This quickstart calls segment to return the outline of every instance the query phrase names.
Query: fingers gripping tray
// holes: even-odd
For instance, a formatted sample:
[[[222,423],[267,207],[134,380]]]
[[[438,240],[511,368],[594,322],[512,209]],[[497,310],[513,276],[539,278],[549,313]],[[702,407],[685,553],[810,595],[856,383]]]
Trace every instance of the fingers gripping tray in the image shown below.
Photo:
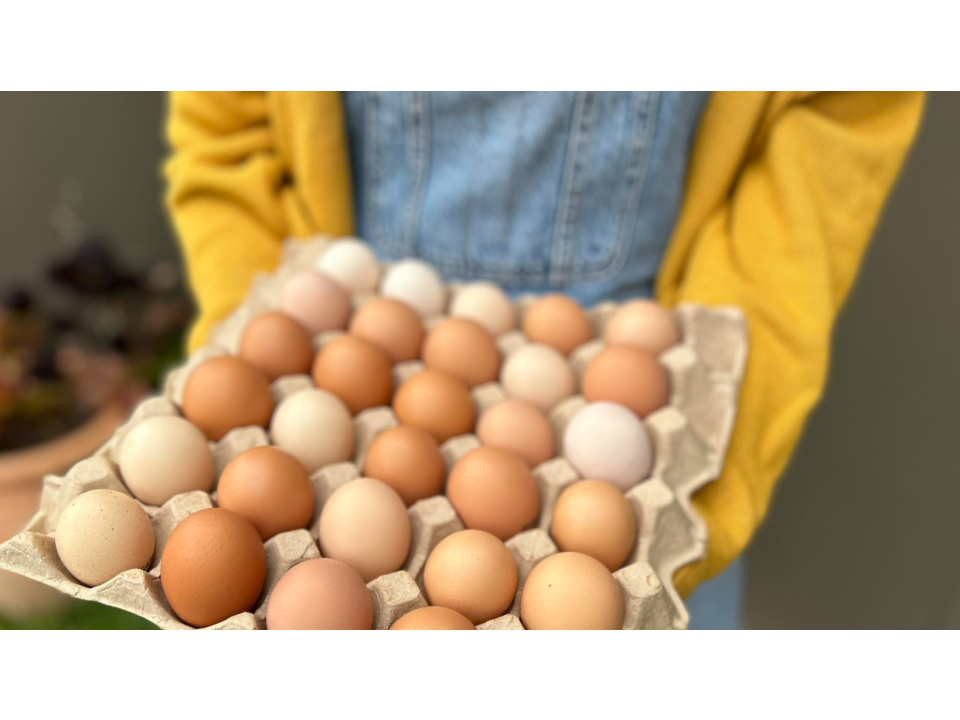
[[[637,540],[627,564],[614,573],[624,599],[624,629],[683,629],[690,618],[672,582],[675,570],[705,555],[707,528],[691,507],[690,495],[719,476],[735,417],[738,389],[746,361],[747,337],[744,319],[739,309],[682,305],[673,311],[683,340],[659,356],[670,377],[670,403],[644,419],[654,444],[655,462],[650,476],[626,492],[637,519]],[[277,307],[282,283],[296,270],[312,267],[330,242],[324,239],[286,242],[282,262],[275,273],[256,277],[245,302],[215,330],[209,344],[168,375],[161,395],[142,401],[126,424],[91,457],[76,464],[66,475],[45,477],[40,509],[22,533],[0,546],[0,566],[75,597],[124,609],[167,629],[192,629],[176,618],[164,596],[160,581],[162,549],[174,528],[191,513],[216,505],[216,491],[178,494],[160,507],[143,505],[154,530],[156,550],[149,570],[129,570],[96,587],[86,587],[71,576],[58,557],[54,539],[60,513],[76,496],[94,489],[112,489],[129,495],[116,464],[124,435],[139,422],[157,415],[179,415],[185,378],[202,362],[213,356],[236,353],[245,324],[261,312]],[[254,608],[211,627],[220,629],[263,629],[270,592],[284,573],[299,562],[320,556],[316,523],[324,503],[338,487],[360,476],[364,453],[377,434],[399,423],[389,406],[362,411],[354,419],[356,446],[353,461],[324,466],[310,476],[317,504],[309,528],[278,534],[265,543],[267,573],[263,591]],[[441,540],[464,527],[445,495],[420,500],[409,508],[412,532],[411,548],[403,570],[379,577],[368,584],[374,607],[374,629],[387,629],[403,614],[426,605],[421,582],[427,557]],[[558,456],[538,466],[534,473],[540,488],[541,508],[537,522],[505,543],[517,562],[521,587],[508,614],[481,625],[480,629],[523,629],[518,613],[523,583],[536,563],[558,551],[549,533],[552,510],[561,492],[580,477],[563,456],[561,442],[566,424],[587,400],[575,394],[554,405],[548,416],[557,440]],[[261,427],[235,428],[212,446],[217,478],[230,460],[249,448],[271,444],[268,433]],[[480,443],[473,434],[450,438],[441,448],[447,468]],[[276,400],[313,386],[310,376],[297,375],[278,378],[271,386]],[[472,393],[478,412],[508,396],[499,382],[474,387]],[[578,376],[604,345],[595,339],[572,352],[570,362]],[[618,305],[606,302],[588,311],[597,338]],[[527,342],[517,330],[497,338],[504,357]],[[422,369],[418,360],[394,366],[396,387]],[[315,345],[320,348],[338,332],[316,336]],[[519,298],[516,306],[520,315],[534,298]],[[370,297],[358,295],[353,298],[355,308]],[[427,318],[427,327],[440,318]]]

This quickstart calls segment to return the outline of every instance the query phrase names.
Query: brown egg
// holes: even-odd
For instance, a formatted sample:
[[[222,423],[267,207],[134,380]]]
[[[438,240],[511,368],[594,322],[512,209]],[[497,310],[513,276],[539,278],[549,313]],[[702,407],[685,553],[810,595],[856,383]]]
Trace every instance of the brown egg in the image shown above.
[[[495,404],[482,413],[477,425],[476,433],[480,441],[487,446],[511,452],[519,456],[532,468],[554,457],[555,451],[553,432],[543,412],[529,402],[513,398]]]
[[[199,511],[189,516],[176,527],[164,547],[161,563],[161,583],[166,598],[176,615],[184,622],[195,627],[206,627],[253,608],[262,591],[266,571],[264,546],[256,529],[248,520],[233,512],[219,507]]]
[[[380,348],[359,337],[345,335],[330,342],[319,352],[313,366],[313,378],[317,387],[328,391],[340,398],[354,415],[368,408],[390,405],[393,389],[393,384],[390,358]]]
[[[411,535],[410,521],[403,500],[385,483],[369,478],[358,478],[340,487],[332,494],[323,507],[319,521],[319,542],[322,556],[343,561],[358,572],[366,583],[382,575],[396,571],[402,567],[409,551]]]
[[[220,356],[206,361],[193,370],[184,387],[182,409],[185,417],[202,431],[209,440],[218,441],[230,430],[237,427],[250,426],[266,427],[273,411],[273,400],[269,383],[264,374],[239,358],[228,356]]]
[[[217,500],[219,507],[236,512],[252,523],[264,542],[278,533],[304,528],[310,522],[315,502],[313,488],[305,468],[292,455],[272,446],[247,449],[229,462],[223,471],[218,484]]]
[[[618,403],[630,409],[640,417],[644,417],[667,404],[669,397],[667,372],[654,355],[644,350],[632,347],[607,347],[591,360],[584,372],[582,379],[582,393],[589,402],[606,401]]]
[[[658,354],[677,344],[680,340],[679,333],[675,322],[669,311],[653,301],[641,299],[632,301],[622,306],[610,319],[606,326],[604,333],[604,341],[611,345],[633,346]]]
[[[532,342],[552,346],[564,355],[568,355],[576,348],[592,339],[593,333],[589,319],[580,305],[569,297],[559,294],[545,295],[526,311],[523,322],[523,331]]]
[[[364,475],[384,482],[400,495],[406,505],[410,506],[419,500],[440,494],[443,490],[445,475],[445,465],[436,440],[426,431],[410,425],[401,425],[378,434],[366,453],[363,471]]]
[[[565,489],[558,499],[553,512],[551,527],[551,535],[561,551],[571,551],[586,554],[600,561],[612,572],[625,564],[636,541],[636,518],[628,500],[618,488],[607,482],[596,480],[583,480],[574,483]]]
[[[382,297],[378,297],[369,301],[356,311],[350,323],[349,332],[372,343],[387,353],[394,363],[412,360],[419,357],[424,335],[424,327],[420,317],[412,308],[397,300]]]
[[[518,584],[518,571],[513,556],[503,543],[491,534],[477,530],[464,530],[448,536],[435,547],[425,565],[423,581],[427,600],[432,605],[446,607],[461,613],[474,624],[478,625],[504,614],[513,602]]]
[[[529,467],[524,460],[510,452],[490,447],[481,447],[468,453],[453,466],[447,483],[447,496],[466,527],[486,531],[504,541],[520,532],[537,518],[539,510],[539,491],[537,483]]]
[[[471,387],[496,380],[499,374],[501,359],[499,350],[492,336],[478,324],[466,318],[447,318],[440,322],[429,332],[423,345],[422,358],[427,368],[438,370],[458,378]]]
[[[623,601],[619,585],[607,568],[596,559],[580,553],[564,552],[546,558],[535,566],[526,581],[521,594],[521,621],[527,630],[618,630],[622,628],[624,615]]]
[[[346,564],[332,559],[318,558],[304,561],[294,566],[282,576],[270,596],[267,609],[266,622],[268,630],[371,630],[373,618],[372,600],[369,591],[360,576]]]
[[[308,373],[314,354],[313,344],[310,336],[300,323],[283,313],[274,311],[261,314],[249,322],[241,338],[238,356],[265,374],[270,382],[283,375]]]
[[[476,626],[461,614],[448,608],[436,606],[429,606],[416,609],[404,615],[391,626],[390,630],[476,630]]]
[[[401,385],[394,399],[393,408],[401,422],[426,430],[441,444],[449,438],[472,432],[475,420],[475,408],[467,386],[461,381],[437,370],[425,370],[415,375]]]

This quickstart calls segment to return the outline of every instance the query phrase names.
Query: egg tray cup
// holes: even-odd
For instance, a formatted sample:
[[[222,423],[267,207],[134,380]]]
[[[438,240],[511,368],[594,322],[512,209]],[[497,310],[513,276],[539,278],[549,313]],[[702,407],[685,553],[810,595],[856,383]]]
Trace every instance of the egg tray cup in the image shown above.
[[[670,404],[645,418],[656,456],[650,476],[625,493],[637,518],[637,539],[627,564],[614,573],[624,599],[624,629],[684,629],[690,617],[672,582],[675,570],[705,555],[708,530],[691,506],[690,495],[719,476],[735,418],[737,398],[747,353],[747,331],[742,313],[737,308],[682,305],[673,311],[683,340],[659,356],[670,377]],[[254,316],[278,306],[281,286],[294,271],[313,267],[331,239],[322,237],[307,241],[286,240],[282,261],[275,273],[257,276],[244,303],[215,330],[210,342],[168,375],[161,395],[142,401],[130,418],[95,455],[76,464],[64,476],[48,475],[44,480],[40,509],[22,533],[0,545],[0,569],[9,570],[73,596],[120,608],[142,617],[164,629],[193,629],[176,618],[164,596],[160,579],[160,558],[172,530],[191,513],[215,506],[216,493],[190,492],[174,497],[160,507],[143,505],[153,526],[157,546],[149,569],[126,571],[96,587],[86,587],[71,576],[58,557],[54,538],[60,513],[78,495],[98,488],[130,494],[120,477],[117,461],[122,440],[132,427],[149,417],[181,414],[183,387],[192,369],[213,356],[236,353],[243,329]],[[264,629],[268,596],[284,573],[299,562],[321,556],[317,541],[317,522],[324,503],[337,488],[359,476],[366,450],[378,433],[399,424],[391,407],[365,409],[354,418],[356,443],[353,461],[323,466],[310,477],[317,503],[309,528],[281,533],[264,543],[267,569],[263,591],[253,609],[217,623],[210,629]],[[370,581],[375,629],[387,629],[406,612],[426,606],[422,582],[426,558],[441,540],[464,527],[447,497],[440,495],[419,501],[408,509],[412,530],[410,551],[403,569]],[[518,603],[524,582],[537,562],[559,551],[549,533],[552,512],[561,491],[581,477],[562,456],[562,436],[568,421],[588,402],[578,394],[560,401],[548,414],[559,455],[534,469],[542,500],[538,521],[506,542],[517,563],[520,585],[514,602],[506,614],[480,625],[479,629],[522,630]],[[240,427],[211,443],[217,479],[229,461],[245,450],[271,444],[267,431],[259,427]],[[458,459],[481,444],[473,434],[454,437],[440,446],[448,472]],[[309,375],[282,376],[271,385],[275,402],[314,385]],[[478,414],[508,395],[499,383],[491,382],[471,390]],[[578,379],[586,365],[605,345],[595,339],[574,350],[569,359]],[[604,303],[587,310],[597,339],[618,304]],[[496,339],[504,357],[528,342],[521,332],[515,330]],[[395,388],[424,368],[418,360],[394,365]],[[330,331],[314,338],[317,349],[343,333]],[[536,297],[524,296],[516,302],[519,317]],[[355,309],[374,296],[357,294],[352,298]],[[425,319],[428,329],[443,317]]]

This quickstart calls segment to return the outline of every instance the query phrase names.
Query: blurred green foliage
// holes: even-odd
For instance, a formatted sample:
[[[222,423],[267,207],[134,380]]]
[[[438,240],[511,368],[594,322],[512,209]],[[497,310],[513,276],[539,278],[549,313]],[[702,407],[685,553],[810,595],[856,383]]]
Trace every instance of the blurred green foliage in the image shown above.
[[[25,621],[17,622],[0,617],[0,630],[149,630],[158,628],[151,623],[128,612],[97,603],[76,600],[71,602],[67,610],[52,615],[35,617]]]

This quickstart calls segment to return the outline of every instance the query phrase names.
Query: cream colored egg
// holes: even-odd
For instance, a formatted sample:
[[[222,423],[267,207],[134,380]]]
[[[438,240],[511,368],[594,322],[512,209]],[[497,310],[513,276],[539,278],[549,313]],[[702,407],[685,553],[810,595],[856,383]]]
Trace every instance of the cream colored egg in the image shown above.
[[[121,445],[118,462],[122,478],[132,494],[146,504],[159,506],[178,494],[194,491],[210,492],[214,481],[214,459],[204,434],[187,420],[176,416],[159,416],[146,419],[134,426],[126,435]]]
[[[320,272],[334,280],[349,292],[369,292],[375,290],[379,277],[379,268],[376,256],[367,244],[356,238],[344,238],[334,243],[321,255],[316,266]]]
[[[387,271],[381,286],[381,294],[386,297],[402,301],[418,312],[422,318],[442,313],[446,303],[446,292],[441,277],[434,268],[420,260],[406,259],[395,264]]]
[[[495,337],[515,329],[517,325],[515,308],[504,291],[493,283],[481,281],[465,285],[456,293],[450,305],[450,315],[470,319],[482,326]]]
[[[56,527],[56,549],[61,561],[70,573],[83,584],[93,587],[104,583],[127,570],[146,569],[154,555],[155,541],[150,520],[143,508],[130,496],[117,491],[98,489],[77,496],[64,510]]]
[[[553,348],[545,345],[529,344],[518,349],[508,356],[502,366],[500,379],[504,387],[511,396],[531,403],[541,410],[546,412],[563,399],[576,393],[576,381],[574,373],[566,358]]]
[[[270,434],[274,445],[296,457],[310,474],[325,465],[351,460],[354,449],[354,430],[350,413],[345,404],[330,392],[316,389],[308,389],[297,392],[283,400],[277,408],[270,425]]]

